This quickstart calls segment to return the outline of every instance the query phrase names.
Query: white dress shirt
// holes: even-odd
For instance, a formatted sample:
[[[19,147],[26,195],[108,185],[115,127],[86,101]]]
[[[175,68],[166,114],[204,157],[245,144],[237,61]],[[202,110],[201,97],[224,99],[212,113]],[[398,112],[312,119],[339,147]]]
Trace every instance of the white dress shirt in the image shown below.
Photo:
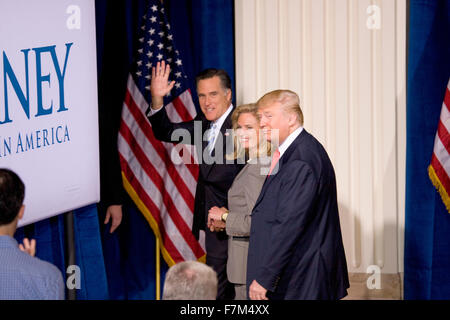
[[[216,120],[211,122],[210,128],[213,128],[213,125],[215,125],[215,129],[214,133],[213,146],[215,142],[223,124],[228,116],[231,112],[233,108],[233,106],[231,103],[230,105],[224,114]]]
[[[298,128],[289,135],[285,140],[279,147],[278,149],[280,153],[280,160],[284,153],[293,142],[300,134],[303,130],[303,127],[301,126]]]

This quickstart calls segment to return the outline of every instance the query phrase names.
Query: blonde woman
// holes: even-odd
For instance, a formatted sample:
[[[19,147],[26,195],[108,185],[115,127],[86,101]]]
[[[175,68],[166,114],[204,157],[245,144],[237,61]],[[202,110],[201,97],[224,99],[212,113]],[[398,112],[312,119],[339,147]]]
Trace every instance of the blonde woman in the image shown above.
[[[235,300],[245,300],[247,296],[246,283],[247,259],[252,210],[263,186],[270,163],[270,146],[260,130],[256,104],[246,104],[236,108],[232,115],[232,123],[235,140],[234,154],[226,156],[230,158],[239,158],[248,161],[245,166],[235,178],[231,187],[228,192],[228,208],[213,207],[209,210],[208,225],[211,231],[217,231],[225,228],[229,238],[228,248],[227,275],[230,282],[235,285]]]

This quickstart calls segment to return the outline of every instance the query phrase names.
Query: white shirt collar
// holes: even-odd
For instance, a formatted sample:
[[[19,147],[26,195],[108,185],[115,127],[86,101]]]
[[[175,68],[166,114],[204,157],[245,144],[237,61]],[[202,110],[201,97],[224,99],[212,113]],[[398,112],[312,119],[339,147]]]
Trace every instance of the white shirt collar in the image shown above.
[[[278,149],[280,153],[280,158],[282,157],[284,153],[293,142],[300,134],[303,130],[303,127],[301,126],[298,128],[289,135],[285,140],[279,147]]]
[[[231,103],[230,105],[224,114],[216,120],[212,122],[211,126],[215,124],[216,126],[216,132],[220,131],[220,129],[222,126],[228,115],[229,115],[233,108],[233,106]]]

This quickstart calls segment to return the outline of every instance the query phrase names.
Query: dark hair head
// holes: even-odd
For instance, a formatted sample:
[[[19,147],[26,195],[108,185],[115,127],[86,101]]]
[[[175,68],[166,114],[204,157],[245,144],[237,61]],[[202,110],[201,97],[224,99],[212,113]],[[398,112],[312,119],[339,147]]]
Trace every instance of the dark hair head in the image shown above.
[[[231,90],[231,80],[228,74],[225,70],[212,68],[208,68],[200,72],[196,77],[196,85],[198,85],[198,81],[208,79],[215,77],[215,76],[219,77],[221,84],[221,85],[224,90],[229,89]]]
[[[25,187],[22,181],[18,175],[12,171],[7,169],[0,168],[0,225],[6,225],[10,223],[15,219],[19,212],[22,205],[24,199]]]

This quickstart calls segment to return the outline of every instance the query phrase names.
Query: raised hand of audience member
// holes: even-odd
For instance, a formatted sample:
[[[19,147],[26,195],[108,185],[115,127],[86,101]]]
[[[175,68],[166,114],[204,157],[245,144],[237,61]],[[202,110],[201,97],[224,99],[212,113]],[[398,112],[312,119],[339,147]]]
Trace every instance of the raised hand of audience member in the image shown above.
[[[34,257],[36,252],[36,240],[34,239],[29,240],[28,238],[24,238],[23,243],[24,244],[19,244],[19,249],[24,252],[29,254],[30,256]]]

